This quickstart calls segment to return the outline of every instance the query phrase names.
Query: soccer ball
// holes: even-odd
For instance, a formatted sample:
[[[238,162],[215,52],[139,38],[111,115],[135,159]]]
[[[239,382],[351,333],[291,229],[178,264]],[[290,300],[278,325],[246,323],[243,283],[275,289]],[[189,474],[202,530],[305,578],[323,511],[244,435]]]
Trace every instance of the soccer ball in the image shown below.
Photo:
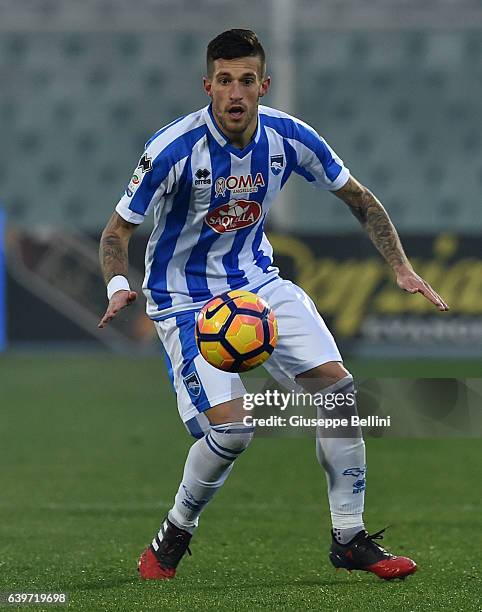
[[[200,353],[209,363],[220,370],[234,372],[242,372],[250,370],[259,366],[267,360],[275,348],[277,341],[277,322],[274,314],[267,302],[255,294],[245,290],[233,290],[213,298],[205,304],[198,315],[195,330],[196,340]]]

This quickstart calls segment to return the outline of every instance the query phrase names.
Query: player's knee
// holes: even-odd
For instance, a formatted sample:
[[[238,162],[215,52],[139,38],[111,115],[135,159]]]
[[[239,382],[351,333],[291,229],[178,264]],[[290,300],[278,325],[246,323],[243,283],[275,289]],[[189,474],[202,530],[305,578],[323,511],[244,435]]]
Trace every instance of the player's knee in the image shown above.
[[[226,459],[234,460],[249,446],[254,434],[254,428],[246,426],[241,422],[233,422],[229,423],[212,425],[209,433],[206,437],[206,441],[213,446],[213,450],[218,453],[224,455]]]
[[[353,379],[350,373],[345,367],[342,362],[332,361],[316,367],[297,376],[297,381],[304,387],[310,390],[327,388],[337,384],[341,381],[347,382]]]
[[[329,362],[318,367],[320,379],[328,381],[332,384],[336,383],[336,382],[346,378],[351,377],[350,373],[341,362]]]

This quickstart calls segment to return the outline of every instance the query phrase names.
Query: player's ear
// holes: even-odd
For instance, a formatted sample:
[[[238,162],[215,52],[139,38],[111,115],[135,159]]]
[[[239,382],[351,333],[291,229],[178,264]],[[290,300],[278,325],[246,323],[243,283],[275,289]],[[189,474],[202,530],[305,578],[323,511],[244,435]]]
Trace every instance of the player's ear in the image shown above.
[[[204,76],[203,79],[203,87],[206,94],[210,97],[212,97],[212,82],[208,77]]]
[[[271,82],[271,78],[272,77],[268,76],[263,79],[263,80],[260,86],[260,92],[259,96],[262,97],[268,92]]]

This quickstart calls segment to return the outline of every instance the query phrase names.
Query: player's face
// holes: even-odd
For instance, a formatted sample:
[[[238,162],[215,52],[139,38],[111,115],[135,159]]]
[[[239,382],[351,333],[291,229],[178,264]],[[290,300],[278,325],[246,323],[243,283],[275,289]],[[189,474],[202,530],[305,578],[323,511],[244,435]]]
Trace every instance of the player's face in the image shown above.
[[[231,60],[218,59],[214,61],[213,72],[212,76],[204,78],[204,88],[207,94],[212,100],[212,110],[217,123],[234,146],[245,147],[252,137],[257,126],[257,115],[259,98],[263,96],[268,90],[271,78],[262,76],[262,67],[260,57],[245,57]]]

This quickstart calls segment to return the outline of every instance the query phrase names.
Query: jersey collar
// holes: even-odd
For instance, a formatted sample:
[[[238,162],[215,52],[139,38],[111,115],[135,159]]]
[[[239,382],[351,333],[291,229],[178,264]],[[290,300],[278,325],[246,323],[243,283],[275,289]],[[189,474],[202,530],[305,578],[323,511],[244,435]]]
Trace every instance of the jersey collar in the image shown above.
[[[241,158],[248,154],[252,150],[259,140],[261,129],[259,113],[258,116],[257,128],[254,136],[245,148],[241,149],[237,148],[230,144],[226,137],[218,126],[214,118],[212,111],[212,104],[211,104],[204,108],[204,115],[206,123],[210,133],[216,142],[223,148],[238,157]]]

